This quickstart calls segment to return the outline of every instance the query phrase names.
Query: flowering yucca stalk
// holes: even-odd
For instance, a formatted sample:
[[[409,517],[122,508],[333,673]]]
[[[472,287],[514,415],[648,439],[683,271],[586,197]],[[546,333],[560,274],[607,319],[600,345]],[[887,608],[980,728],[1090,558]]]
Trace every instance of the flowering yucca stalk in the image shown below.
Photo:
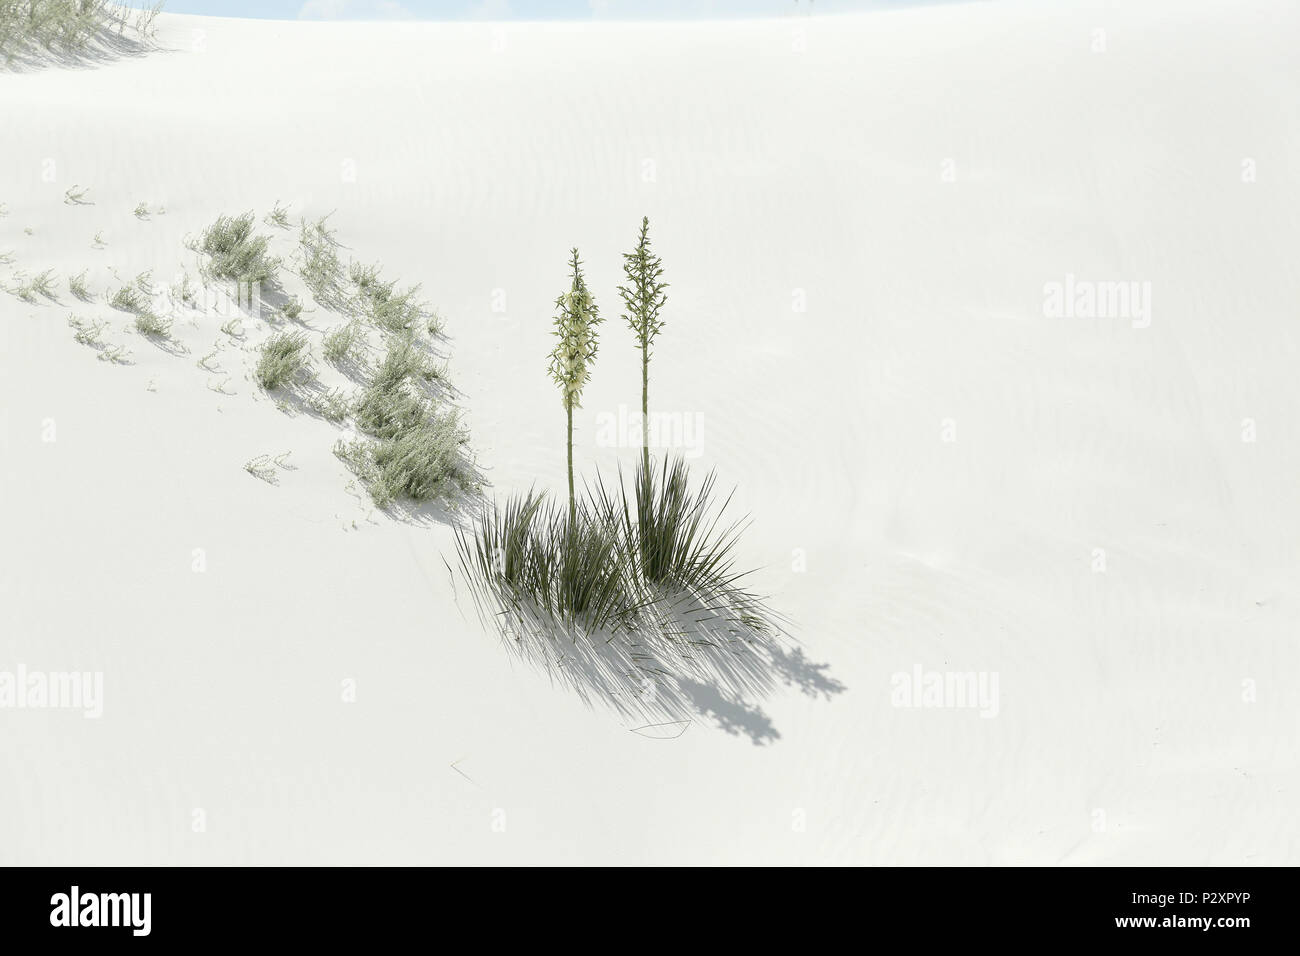
[[[575,513],[573,462],[573,409],[580,406],[581,392],[590,374],[590,366],[597,354],[598,344],[595,327],[603,321],[585,283],[577,248],[571,251],[572,278],[570,290],[556,299],[557,314],[554,331],[558,341],[550,356],[549,373],[560,388],[567,418],[567,454],[570,519]]]
[[[619,286],[618,290],[628,311],[622,316],[636,336],[637,346],[642,352],[642,392],[643,466],[645,473],[649,473],[648,366],[652,343],[664,324],[657,316],[666,300],[665,289],[669,286],[659,280],[663,271],[660,259],[651,253],[648,235],[648,217],[643,217],[638,244],[632,252],[624,254],[624,271],[628,282],[628,286]]]

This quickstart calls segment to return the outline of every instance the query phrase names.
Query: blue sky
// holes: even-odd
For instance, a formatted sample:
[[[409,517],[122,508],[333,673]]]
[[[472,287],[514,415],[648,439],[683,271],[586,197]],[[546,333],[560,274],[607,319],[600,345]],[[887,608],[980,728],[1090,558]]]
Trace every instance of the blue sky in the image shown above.
[[[169,12],[278,19],[497,19],[501,20],[672,19],[779,16],[800,13],[824,14],[915,6],[927,0],[167,0],[164,10]],[[135,0],[129,5],[140,6],[142,0]]]

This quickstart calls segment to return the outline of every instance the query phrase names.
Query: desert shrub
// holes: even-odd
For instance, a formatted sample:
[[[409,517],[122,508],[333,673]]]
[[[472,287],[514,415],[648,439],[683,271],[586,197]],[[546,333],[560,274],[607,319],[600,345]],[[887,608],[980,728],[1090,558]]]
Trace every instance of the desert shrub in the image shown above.
[[[430,312],[418,296],[420,287],[416,285],[397,292],[396,280],[384,280],[381,276],[381,267],[378,263],[368,266],[353,262],[349,267],[349,277],[357,289],[356,297],[363,313],[376,326],[390,333],[398,334],[413,330],[422,322],[427,322]]]
[[[357,363],[361,360],[365,337],[364,330],[358,321],[352,320],[333,329],[323,337],[323,350],[326,360],[335,365],[342,365],[350,363]]]
[[[380,439],[393,439],[419,425],[432,408],[422,386],[437,374],[414,335],[393,337],[383,359],[374,371],[371,380],[362,391],[357,403],[356,416],[358,427],[366,433]]]
[[[86,284],[86,278],[88,270],[82,270],[80,273],[70,276],[68,280],[69,291],[77,298],[83,301],[89,301],[91,296]]]
[[[476,485],[465,452],[468,437],[455,413],[439,410],[424,388],[434,371],[413,334],[391,338],[388,350],[357,399],[354,411],[357,428],[370,438],[338,443],[335,451],[363,481],[375,502],[383,507],[400,498],[423,501],[441,497],[452,498],[457,492],[470,490]]]
[[[126,364],[128,361],[129,351],[124,346],[116,345],[105,345],[97,357],[99,361],[105,361],[114,364]]]
[[[21,273],[15,274],[17,284],[10,291],[22,300],[32,303],[38,302],[38,296],[56,301],[57,295],[54,288],[55,278],[54,270],[46,270],[36,275],[29,277]]]
[[[151,6],[144,6],[137,13],[136,20],[134,26],[140,36],[146,39],[154,37],[156,33],[155,21],[165,4],[165,0],[158,0]],[[83,3],[94,1],[92,0],[79,0]]]
[[[56,276],[53,270],[46,270],[29,279],[29,288],[36,293],[45,298],[52,300],[58,298],[54,288]]]
[[[380,278],[381,267],[378,263],[367,265],[351,261],[348,268],[348,277],[357,288],[360,295],[367,296],[383,288],[384,284]],[[391,282],[387,286],[391,288]]]
[[[172,287],[170,291],[173,301],[179,301],[183,306],[196,307],[196,294],[188,271],[182,271],[180,283]]]
[[[357,426],[365,433],[379,439],[393,439],[419,425],[426,415],[427,410],[425,400],[405,388],[382,389],[371,385],[364,389],[359,397],[355,411]]]
[[[427,309],[418,296],[420,286],[416,285],[395,293],[391,287],[385,291],[369,298],[369,314],[376,326],[390,333],[398,333],[417,328],[419,323],[427,319]]]
[[[269,237],[254,234],[254,217],[252,211],[236,216],[221,216],[203,232],[197,245],[197,250],[210,257],[208,272],[215,277],[249,285],[256,283],[274,284],[280,261],[268,254]]]
[[[101,347],[103,343],[100,336],[106,326],[104,322],[91,321],[87,322],[75,315],[69,315],[68,324],[74,331],[74,339],[80,344],[95,347]]]
[[[275,390],[296,381],[309,359],[308,344],[305,334],[295,331],[275,334],[262,344],[254,374],[256,381],[266,390]]]
[[[313,396],[307,402],[309,408],[315,413],[329,421],[337,423],[345,420],[352,413],[353,402],[341,389],[336,388],[327,392]]]
[[[389,341],[387,351],[384,358],[375,371],[374,386],[387,390],[406,382],[430,381],[437,377],[437,369],[433,366],[419,341],[413,335],[397,336]]]
[[[123,286],[110,298],[109,303],[112,307],[129,312],[139,312],[146,307],[146,300],[136,285],[129,284]]]
[[[286,229],[291,225],[288,216],[288,209],[282,206],[277,199],[272,210],[263,218],[267,224]]]
[[[145,309],[136,312],[134,319],[134,325],[137,331],[144,335],[152,337],[165,337],[169,335],[172,322]]]
[[[344,303],[343,285],[346,280],[346,273],[337,252],[338,246],[334,231],[327,224],[328,214],[309,224],[304,218],[300,223],[298,256],[299,262],[299,274],[316,301],[322,305],[336,307]]]
[[[395,431],[392,438],[341,443],[335,450],[362,480],[376,504],[383,508],[400,498],[420,502],[440,498],[451,498],[474,487],[473,477],[465,459],[464,448],[469,438],[454,413],[439,414],[426,410],[418,421]]]
[[[371,380],[363,390],[358,401],[357,412],[358,427],[368,434],[379,438],[390,439],[418,424],[424,416],[428,402],[418,387],[424,368],[424,358],[410,339],[392,341],[383,360],[374,371]]]
[[[120,35],[126,26],[130,11],[125,7],[103,0],[0,0],[0,54],[8,63],[20,55],[36,49],[59,50],[74,54],[85,53],[99,37],[114,31]],[[152,22],[163,3],[159,3],[136,20],[136,30],[141,39],[150,38],[153,32]]]
[[[243,467],[251,475],[270,484],[278,484],[278,479],[275,460],[268,454],[263,454],[255,457],[246,462]]]

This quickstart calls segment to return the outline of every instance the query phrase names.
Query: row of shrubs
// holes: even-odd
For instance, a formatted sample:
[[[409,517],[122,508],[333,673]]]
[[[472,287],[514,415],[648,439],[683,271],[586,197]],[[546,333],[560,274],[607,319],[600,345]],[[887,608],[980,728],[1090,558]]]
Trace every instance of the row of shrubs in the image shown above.
[[[363,437],[336,442],[335,454],[358,476],[377,505],[384,508],[401,498],[415,502],[454,498],[477,487],[467,449],[469,439],[456,410],[439,399],[446,386],[446,368],[434,362],[431,344],[441,333],[440,319],[419,298],[419,285],[400,289],[396,280],[385,279],[379,264],[342,263],[334,232],[323,218],[300,226],[295,262],[300,276],[318,304],[348,317],[323,337],[324,359],[361,381],[351,397],[334,394],[312,405],[337,423],[351,417]],[[220,216],[192,246],[205,256],[205,275],[235,283],[241,289],[258,286],[265,292],[279,291],[282,260],[270,254],[270,236],[258,234],[252,211],[238,216]],[[264,390],[274,392],[308,384],[312,378],[310,341],[300,329],[274,331],[260,347],[253,377]],[[368,340],[371,329],[379,336],[385,353],[377,364],[369,361]],[[302,305],[291,299],[279,314],[294,320],[301,314]],[[284,228],[288,225],[284,210],[277,205],[266,221]]]

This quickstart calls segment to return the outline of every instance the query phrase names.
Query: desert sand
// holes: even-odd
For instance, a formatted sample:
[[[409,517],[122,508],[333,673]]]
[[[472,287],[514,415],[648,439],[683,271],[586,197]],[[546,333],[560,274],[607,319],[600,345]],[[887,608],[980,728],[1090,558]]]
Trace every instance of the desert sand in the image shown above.
[[[102,715],[59,709],[0,709],[0,862],[9,864],[576,863],[636,864],[1296,864],[1299,530],[1297,186],[1297,8],[1281,0],[997,1],[838,17],[678,23],[279,23],[165,14],[148,55],[0,73],[0,273],[56,273],[58,302],[0,294],[0,668],[102,673]],[[165,281],[196,262],[183,243],[218,216],[279,203],[308,220],[328,214],[348,252],[414,284],[446,319],[449,366],[489,494],[565,486],[564,415],[544,365],[569,247],[579,246],[607,324],[574,439],[579,472],[608,474],[639,454],[616,423],[639,404],[639,356],[617,314],[622,258],[647,214],[672,287],[653,364],[652,404],[681,423],[678,449],[736,491],[735,509],[752,517],[739,557],[791,625],[791,659],[761,694],[699,685],[691,719],[667,736],[577,692],[489,635],[455,579],[451,516],[376,511],[331,451],[340,429],[309,415],[285,413],[249,377],[260,324],[237,342],[210,317],[185,316],[166,349],[135,333],[103,295],[146,269]],[[899,706],[931,673],[982,675],[996,707]],[[130,349],[129,364],[114,365],[73,339],[68,313],[109,322],[104,338]],[[291,452],[273,485],[245,472],[248,459]],[[95,302],[76,302],[65,279],[86,268]],[[262,226],[287,257],[295,233]],[[73,184],[89,189],[86,206],[63,201]],[[218,375],[195,366],[216,345]]]

